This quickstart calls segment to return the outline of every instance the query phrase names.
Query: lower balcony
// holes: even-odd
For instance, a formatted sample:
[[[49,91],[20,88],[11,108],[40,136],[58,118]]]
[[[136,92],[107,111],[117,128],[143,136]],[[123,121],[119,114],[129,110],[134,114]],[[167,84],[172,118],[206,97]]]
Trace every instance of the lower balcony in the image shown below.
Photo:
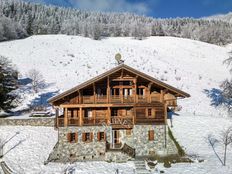
[[[165,122],[164,118],[149,118],[143,117],[145,118],[135,118],[131,116],[111,116],[110,119],[102,118],[82,118],[81,122],[79,119],[80,118],[68,118],[67,122],[67,126],[98,126],[102,125],[112,126],[112,128],[117,129],[124,129],[133,128],[133,125],[138,124],[152,124],[156,123],[157,124],[161,124]],[[65,126],[65,122],[64,117],[60,117],[56,119],[56,127],[63,127]]]

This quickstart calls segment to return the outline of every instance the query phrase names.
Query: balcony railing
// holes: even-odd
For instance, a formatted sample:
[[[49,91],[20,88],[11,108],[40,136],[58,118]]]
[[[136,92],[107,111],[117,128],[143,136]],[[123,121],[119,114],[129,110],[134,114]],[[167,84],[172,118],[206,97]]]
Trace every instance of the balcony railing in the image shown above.
[[[160,101],[160,95],[159,94],[157,95],[151,96],[151,102]]]
[[[84,104],[93,104],[94,102],[94,96],[82,96],[82,100]]]
[[[79,118],[69,118],[68,121],[68,125],[71,126],[78,126],[79,124]]]
[[[100,96],[96,96],[96,100],[95,98],[96,103],[107,103],[107,96],[106,95],[102,95]]]
[[[121,100],[120,95],[113,95],[111,96],[110,97],[110,102],[113,103],[121,103]]]
[[[82,125],[85,126],[104,125],[110,125],[114,128],[133,128],[133,125],[136,124],[148,124],[153,122],[154,123],[163,123],[164,121],[164,116],[158,116],[154,118],[141,117],[137,117],[135,118],[132,116],[111,116],[110,120],[107,119],[103,117],[101,118],[83,118],[82,121]],[[80,122],[79,118],[68,118],[67,122],[67,126],[80,126]],[[56,120],[56,127],[64,127],[64,118],[62,117],[57,119]]]
[[[147,102],[147,98],[143,95],[138,95],[138,102],[142,102],[143,103]]]
[[[58,118],[56,122],[56,126],[59,127],[63,127],[64,125],[64,118]]]
[[[135,100],[134,96],[123,96],[123,102],[126,103],[134,103],[135,101]]]
[[[124,127],[125,128],[129,128],[133,127],[133,117],[131,116],[112,116],[111,118],[111,122],[110,122],[112,126],[116,128],[120,128]]]
[[[109,103],[135,103],[136,101],[139,102],[144,103],[149,102],[160,101],[160,94],[156,94],[158,95],[152,95],[150,99],[144,95],[136,95],[136,97],[132,95],[126,95],[128,96],[122,95],[124,96],[116,95],[110,95],[109,98]],[[80,103],[87,104],[92,104],[96,103],[99,104],[104,103],[108,103],[108,100],[107,95],[96,95],[94,100],[94,96],[86,95],[88,96],[82,96],[80,101],[83,101]],[[136,99],[137,97],[137,101]]]

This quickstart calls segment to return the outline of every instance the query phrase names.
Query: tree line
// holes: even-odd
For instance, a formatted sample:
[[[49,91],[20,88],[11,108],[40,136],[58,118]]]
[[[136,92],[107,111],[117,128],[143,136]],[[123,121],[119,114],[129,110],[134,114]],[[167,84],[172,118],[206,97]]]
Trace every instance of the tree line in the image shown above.
[[[142,39],[149,36],[170,36],[187,38],[206,42],[214,44],[223,45],[232,42],[232,27],[230,23],[224,21],[214,20],[186,18],[164,19],[157,19],[149,17],[141,16],[129,13],[114,13],[94,12],[78,10],[79,9],[66,8],[30,3],[19,0],[0,0],[0,41],[23,38],[33,35],[44,34],[56,34],[79,35],[92,38],[97,40],[103,37],[133,37],[137,39]]]

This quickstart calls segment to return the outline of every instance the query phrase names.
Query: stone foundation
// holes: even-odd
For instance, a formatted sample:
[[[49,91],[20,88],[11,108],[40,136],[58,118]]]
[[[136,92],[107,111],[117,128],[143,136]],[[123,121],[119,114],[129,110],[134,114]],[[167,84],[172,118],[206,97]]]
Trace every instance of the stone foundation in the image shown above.
[[[48,158],[47,162],[66,162],[92,160],[101,160],[110,161],[123,162],[127,161],[131,159],[128,155],[119,151],[107,151],[106,146],[106,141],[99,142],[97,138],[97,132],[106,132],[106,140],[111,143],[111,127],[97,126],[84,126],[82,127],[63,127],[59,128],[59,138],[56,146],[55,146],[53,151]],[[120,130],[120,141],[123,145],[125,143],[131,147],[135,149],[136,157],[153,155],[155,154],[163,156],[177,154],[178,151],[175,145],[168,135],[168,131],[166,130],[164,125],[134,125],[131,135],[126,135],[126,130]],[[93,132],[93,142],[82,142],[82,132]],[[71,143],[68,141],[67,136],[68,133],[78,133],[78,138],[77,142]],[[148,138],[148,130],[154,130],[154,140],[149,142]]]

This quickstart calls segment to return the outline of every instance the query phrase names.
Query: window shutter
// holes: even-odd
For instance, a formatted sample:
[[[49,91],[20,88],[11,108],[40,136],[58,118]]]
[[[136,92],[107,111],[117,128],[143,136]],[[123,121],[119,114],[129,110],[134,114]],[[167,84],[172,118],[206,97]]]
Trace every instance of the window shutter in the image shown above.
[[[90,136],[91,141],[93,141],[93,131],[92,133],[91,131]]]
[[[100,131],[99,133],[98,131],[97,136],[98,141],[100,141]]]
[[[154,130],[150,130],[148,131],[149,141],[153,141],[154,139]]]
[[[68,142],[71,142],[71,133],[69,133],[68,132],[67,137]]]
[[[78,133],[76,131],[75,136],[75,142],[78,142]]]
[[[86,134],[84,133],[82,133],[82,141],[85,142],[86,136]]]

